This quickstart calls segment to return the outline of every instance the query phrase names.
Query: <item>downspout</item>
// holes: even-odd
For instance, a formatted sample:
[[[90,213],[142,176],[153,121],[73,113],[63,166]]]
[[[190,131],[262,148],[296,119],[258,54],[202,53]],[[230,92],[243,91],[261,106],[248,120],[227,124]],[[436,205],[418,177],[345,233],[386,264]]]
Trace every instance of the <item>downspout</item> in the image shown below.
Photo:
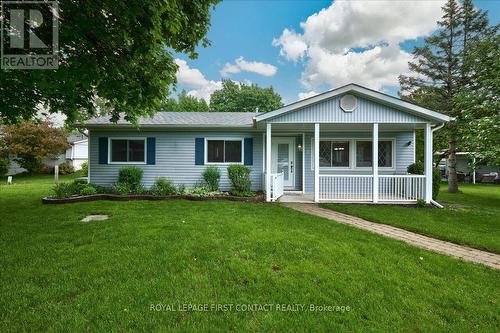
[[[441,209],[444,208],[443,205],[442,205],[436,201],[432,199],[431,198],[430,203],[436,207]],[[434,132],[444,127],[444,123],[441,124],[431,129],[432,137],[434,137]]]

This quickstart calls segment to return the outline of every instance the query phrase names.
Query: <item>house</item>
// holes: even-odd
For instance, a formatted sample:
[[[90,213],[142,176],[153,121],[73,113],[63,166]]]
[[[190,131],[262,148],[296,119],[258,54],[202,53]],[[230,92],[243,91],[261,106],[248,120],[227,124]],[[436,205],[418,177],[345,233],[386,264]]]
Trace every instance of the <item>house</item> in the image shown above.
[[[316,202],[332,201],[355,202],[415,202],[420,198],[430,203],[432,194],[432,133],[450,120],[448,116],[420,107],[391,96],[354,84],[350,84],[322,94],[296,102],[267,113],[223,113],[195,112],[191,113],[159,112],[153,118],[140,118],[138,128],[123,120],[111,124],[107,117],[92,118],[85,125],[89,132],[89,181],[99,185],[111,185],[116,182],[119,169],[125,166],[136,165],[144,170],[144,186],[151,186],[157,177],[163,176],[178,185],[193,186],[200,183],[202,173],[207,165],[215,165],[221,169],[221,188],[227,191],[230,187],[226,169],[229,164],[236,163],[247,165],[251,170],[252,189],[265,191],[267,201],[285,200],[291,195]],[[415,161],[415,130],[425,131],[425,175],[407,175],[407,166]]]
[[[500,168],[482,163],[476,164],[476,154],[471,152],[456,152],[456,167],[458,179],[459,182],[471,182],[475,184],[477,181],[487,183],[500,183]],[[448,160],[442,158],[438,166],[440,168],[443,180],[446,181],[448,177]],[[444,153],[442,152],[436,152],[435,155],[440,156]]]
[[[64,162],[70,163],[76,170],[80,170],[83,162],[87,161],[88,157],[88,140],[86,136],[82,134],[73,134],[68,136],[67,141],[70,145],[70,147],[64,153],[60,154],[57,158],[53,159],[47,159],[43,160],[43,165],[52,168],[56,165],[60,165]],[[20,167],[18,163],[15,160],[16,156],[10,156],[10,164],[9,169],[7,175],[15,175],[26,171],[24,168]]]

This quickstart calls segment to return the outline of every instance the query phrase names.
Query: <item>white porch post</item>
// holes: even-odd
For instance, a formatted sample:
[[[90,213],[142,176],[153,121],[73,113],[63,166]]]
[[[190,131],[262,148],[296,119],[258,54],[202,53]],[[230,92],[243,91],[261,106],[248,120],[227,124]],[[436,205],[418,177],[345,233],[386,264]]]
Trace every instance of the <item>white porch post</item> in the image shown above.
[[[267,202],[271,201],[271,123],[267,123],[266,126],[266,168],[265,172],[266,182],[266,200]]]
[[[302,153],[301,151],[302,159],[302,193],[305,193],[305,133],[302,133]]]
[[[372,144],[372,173],[373,177],[372,192],[372,199],[374,203],[378,203],[379,190],[379,186],[378,163],[378,153],[379,131],[379,127],[378,123],[373,123]]]
[[[425,175],[425,202],[430,203],[432,196],[432,176],[433,168],[432,157],[433,143],[432,132],[430,123],[425,123],[425,131],[424,135],[425,139],[425,159],[424,157],[425,165],[424,171]]]
[[[320,125],[319,123],[315,123],[314,128],[314,200],[317,204],[319,201],[319,152],[320,130]]]

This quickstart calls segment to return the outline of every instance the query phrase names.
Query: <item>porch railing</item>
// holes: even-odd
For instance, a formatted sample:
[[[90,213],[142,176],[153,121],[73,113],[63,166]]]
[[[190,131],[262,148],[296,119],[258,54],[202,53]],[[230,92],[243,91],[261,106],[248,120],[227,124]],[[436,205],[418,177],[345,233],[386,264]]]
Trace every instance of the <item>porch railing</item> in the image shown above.
[[[373,201],[373,175],[319,175],[319,201],[338,201],[361,202],[369,202]],[[412,202],[425,197],[425,176],[421,175],[379,175],[378,197],[380,202]]]
[[[278,173],[276,174],[271,174],[271,201],[275,201],[280,198],[283,194],[284,188],[284,174],[282,173]]]
[[[373,179],[372,175],[319,175],[319,200],[328,201],[371,201],[373,192],[372,190],[373,184]]]
[[[379,175],[379,201],[414,201],[425,198],[425,175]]]

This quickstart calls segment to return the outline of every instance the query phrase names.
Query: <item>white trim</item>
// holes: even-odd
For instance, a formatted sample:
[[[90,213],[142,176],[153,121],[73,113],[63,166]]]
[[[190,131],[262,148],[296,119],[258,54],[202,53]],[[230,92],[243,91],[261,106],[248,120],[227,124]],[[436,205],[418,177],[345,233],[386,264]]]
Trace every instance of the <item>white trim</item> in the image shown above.
[[[112,164],[133,165],[146,165],[147,163],[147,146],[146,137],[108,137],[108,164]],[[111,148],[111,141],[114,140],[143,140],[144,142],[144,161],[142,162],[125,162],[111,161],[111,157],[112,153]],[[127,160],[128,158],[128,142],[127,144]]]
[[[416,163],[416,132],[414,129],[413,134],[413,139],[412,143],[413,149],[413,163]]]
[[[317,204],[319,201],[319,153],[320,131],[320,125],[321,124],[317,123],[314,126],[314,139],[315,137],[314,146],[314,200]]]
[[[379,165],[378,167],[379,153],[379,127],[378,123],[373,123],[372,142],[372,172],[373,178],[372,193],[372,199],[374,203],[378,203],[379,197],[379,184],[378,173]],[[392,152],[392,161],[394,155]],[[394,142],[392,142],[392,146],[394,146]],[[355,162],[357,164],[357,158]],[[357,140],[355,144],[357,145]],[[357,152],[357,146],[356,150]]]
[[[356,167],[356,145],[358,141],[372,141],[372,138],[362,137],[320,137],[320,141],[349,141],[349,167],[319,167],[320,170],[325,171],[361,171],[365,170],[368,171],[372,170],[372,167]],[[378,139],[380,141],[392,141],[392,167],[377,167],[382,171],[396,171],[396,146],[397,138],[393,137],[383,137]],[[314,171],[314,162],[313,158],[314,146],[314,136],[311,139],[311,170]]]
[[[272,132],[271,123],[267,123],[266,126],[266,180],[266,201],[269,202],[271,201],[271,148]]]
[[[301,151],[302,157],[302,193],[305,193],[305,168],[306,170],[305,161],[305,133],[302,133],[302,153]]]
[[[204,152],[204,164],[207,165],[219,165],[244,164],[244,138],[238,137],[205,137],[204,146],[205,147]],[[224,156],[225,154],[225,141],[240,141],[241,143],[241,162],[208,162],[208,141],[224,141]]]
[[[92,131],[88,131],[87,140],[88,138],[87,153],[87,170],[88,168],[87,177],[87,183],[89,183],[91,182],[90,177],[91,160],[90,147],[91,147],[90,140],[90,132]]]
[[[436,121],[445,122],[452,120],[449,116],[418,106],[402,100],[398,98],[391,96],[351,83],[342,87],[293,103],[276,110],[265,113],[261,115],[258,115],[253,119],[257,122],[278,116],[291,111],[297,110],[309,105],[317,103],[322,101],[345,93],[352,92],[356,93],[362,96],[393,107],[400,109],[405,112],[412,113],[419,116]]]
[[[425,129],[424,136],[425,151],[424,156],[424,163],[425,185],[425,199],[426,203],[430,203],[432,199],[432,181],[433,165],[432,160],[433,156],[432,152],[433,148],[431,124],[427,124]]]

